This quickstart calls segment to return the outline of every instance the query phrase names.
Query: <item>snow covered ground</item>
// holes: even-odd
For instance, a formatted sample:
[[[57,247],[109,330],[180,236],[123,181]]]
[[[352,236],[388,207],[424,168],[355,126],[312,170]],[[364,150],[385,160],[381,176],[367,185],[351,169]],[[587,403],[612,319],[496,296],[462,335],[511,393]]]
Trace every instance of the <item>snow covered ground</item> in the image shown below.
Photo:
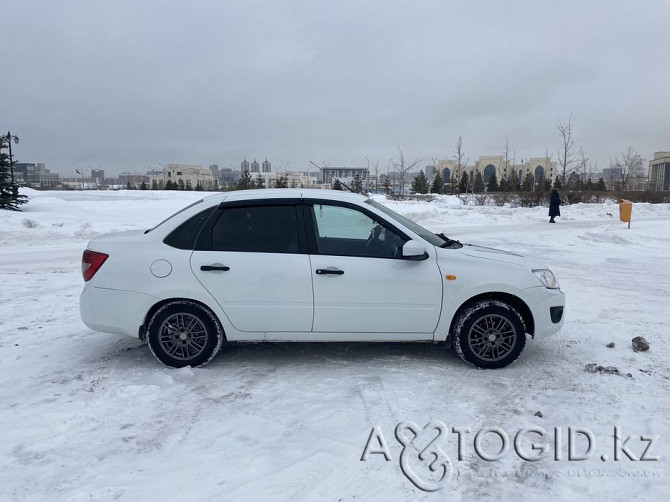
[[[22,213],[0,212],[0,500],[429,500],[524,499],[665,500],[670,490],[670,351],[668,309],[670,294],[670,205],[634,204],[631,230],[619,221],[616,203],[564,206],[557,225],[548,225],[547,208],[476,207],[446,196],[432,202],[388,202],[389,206],[431,229],[460,240],[540,256],[556,274],[567,297],[566,324],[559,336],[529,343],[518,361],[506,369],[486,372],[470,368],[440,346],[417,344],[252,344],[225,347],[206,368],[173,370],[160,365],[140,341],[89,331],[78,318],[78,296],[82,288],[79,260],[89,238],[99,233],[150,227],[202,195],[194,192],[27,192],[31,200]],[[443,489],[430,493],[419,490],[400,470],[401,445],[393,433],[397,424],[408,419],[422,427],[432,420],[445,423],[449,432],[442,446],[454,468]],[[532,433],[520,434],[522,448],[533,457],[530,441],[549,449],[538,462],[523,461],[512,444],[518,430],[541,426],[547,433],[542,440]],[[374,426],[387,443],[391,460],[378,453],[360,460]],[[596,443],[588,459],[578,462],[574,457],[587,450],[586,435],[577,433],[572,461],[568,452],[569,430],[590,430]],[[500,461],[485,461],[476,452],[474,436],[480,431],[480,453],[497,454],[503,441],[490,428],[499,427],[510,439]],[[413,470],[424,480],[439,479],[417,457],[407,454]],[[641,334],[652,344],[648,352],[632,352],[631,339]],[[583,368],[590,363],[616,367],[621,374],[589,373]],[[613,444],[615,426],[631,454],[635,462]],[[424,447],[435,434],[422,435]]]

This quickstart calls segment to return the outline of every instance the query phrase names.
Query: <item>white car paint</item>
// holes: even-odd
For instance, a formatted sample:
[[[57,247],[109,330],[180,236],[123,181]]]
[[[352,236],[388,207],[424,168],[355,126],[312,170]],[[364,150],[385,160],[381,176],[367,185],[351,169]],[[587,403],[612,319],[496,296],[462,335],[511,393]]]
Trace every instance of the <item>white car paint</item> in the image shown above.
[[[445,341],[450,334],[454,319],[463,305],[479,295],[507,295],[523,302],[531,317],[526,327],[534,338],[548,336],[560,330],[564,320],[551,322],[549,307],[563,307],[565,303],[562,291],[544,287],[532,271],[546,268],[518,255],[491,249],[465,245],[462,249],[443,249],[430,243],[403,222],[368,204],[365,196],[343,192],[322,190],[277,189],[231,192],[212,195],[174,215],[148,232],[124,232],[99,236],[89,242],[88,249],[110,255],[108,259],[85,285],[80,301],[81,318],[93,330],[143,337],[148,314],[157,303],[172,299],[189,299],[206,306],[219,321],[228,341]],[[220,204],[243,203],[257,199],[309,201],[324,200],[360,208],[393,226],[410,239],[408,247],[425,251],[425,259],[378,258],[299,253],[265,253],[178,249],[162,242],[180,225],[207,208],[215,210]],[[201,266],[224,265],[228,270],[201,271]],[[343,272],[339,275],[318,272],[323,270]]]
[[[234,329],[241,332],[308,332],[312,331],[313,315],[313,302],[311,270],[309,256],[304,254],[247,253],[210,251],[194,251],[191,257],[191,270],[202,285],[226,314]],[[224,264],[231,269],[227,271],[201,271],[199,267],[209,264]]]

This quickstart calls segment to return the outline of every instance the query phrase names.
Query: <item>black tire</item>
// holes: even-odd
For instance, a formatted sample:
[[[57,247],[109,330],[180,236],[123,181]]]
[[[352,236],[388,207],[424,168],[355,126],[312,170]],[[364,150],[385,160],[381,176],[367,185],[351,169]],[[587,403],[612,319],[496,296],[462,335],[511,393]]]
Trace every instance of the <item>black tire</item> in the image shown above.
[[[518,312],[511,306],[501,301],[495,300],[482,300],[465,307],[458,315],[455,324],[453,341],[456,351],[465,362],[478,368],[493,369],[505,367],[515,361],[524,349],[526,341],[526,333],[524,321]]]
[[[198,303],[186,300],[176,300],[165,305],[155,312],[148,324],[148,344],[153,355],[165,365],[177,368],[188,366],[196,367],[205,365],[214,357],[219,350],[223,341],[223,331],[217,319],[211,311]]]

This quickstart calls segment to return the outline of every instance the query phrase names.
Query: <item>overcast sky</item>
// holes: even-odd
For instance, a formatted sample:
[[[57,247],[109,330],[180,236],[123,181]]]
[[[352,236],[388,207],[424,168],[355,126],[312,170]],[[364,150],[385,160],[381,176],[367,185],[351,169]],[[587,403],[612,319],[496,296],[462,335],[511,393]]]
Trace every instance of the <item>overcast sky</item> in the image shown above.
[[[318,164],[367,166],[366,156],[385,171],[390,159],[397,158],[399,146],[409,161],[452,157],[456,139],[462,135],[465,154],[472,161],[481,155],[501,155],[507,139],[517,159],[556,153],[561,143],[556,123],[571,116],[575,140],[601,169],[630,145],[648,160],[656,150],[670,150],[670,6],[669,0],[394,1],[198,0],[58,0],[0,0],[0,131],[18,135],[22,141],[12,149],[18,161],[47,163],[47,167],[68,177],[78,167],[100,167],[111,173],[143,171],[173,162],[238,168],[242,158],[264,160],[289,170],[307,170],[310,159]]]

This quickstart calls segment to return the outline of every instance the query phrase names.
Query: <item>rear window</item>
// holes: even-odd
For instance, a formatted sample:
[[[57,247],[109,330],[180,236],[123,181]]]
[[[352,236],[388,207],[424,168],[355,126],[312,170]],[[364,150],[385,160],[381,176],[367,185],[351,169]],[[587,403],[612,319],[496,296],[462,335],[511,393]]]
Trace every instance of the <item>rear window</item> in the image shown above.
[[[203,202],[203,198],[181,209],[153,227],[145,232],[145,234],[150,232],[157,228],[176,216],[194,206]]]
[[[180,225],[165,238],[163,242],[168,245],[180,249],[186,249],[190,250],[194,249],[196,240],[200,231],[207,220],[214,211],[217,211],[215,206],[202,211],[189,219]]]

